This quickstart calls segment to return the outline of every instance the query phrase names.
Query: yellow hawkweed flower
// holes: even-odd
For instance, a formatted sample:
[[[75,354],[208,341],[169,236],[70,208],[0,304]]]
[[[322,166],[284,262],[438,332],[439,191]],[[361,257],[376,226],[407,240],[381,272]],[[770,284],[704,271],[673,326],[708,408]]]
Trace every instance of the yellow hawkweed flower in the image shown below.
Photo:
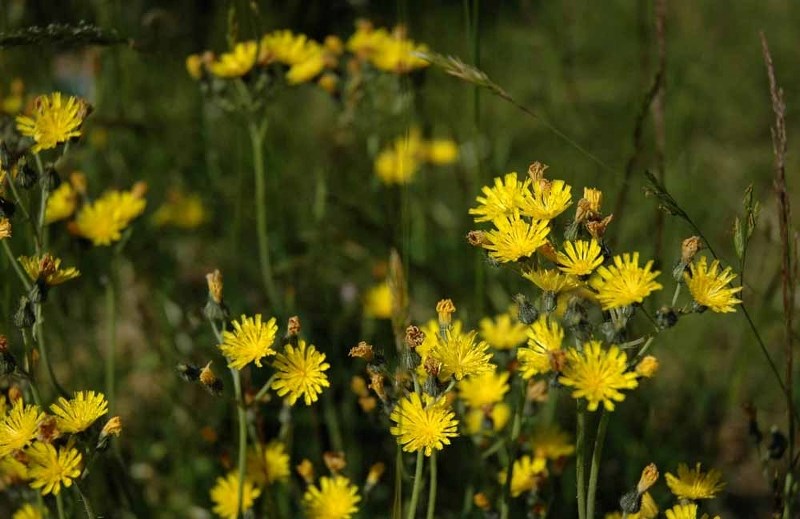
[[[152,220],[153,224],[158,227],[170,226],[182,229],[188,230],[197,228],[207,220],[208,216],[203,202],[200,196],[195,193],[186,194],[178,190],[172,190],[169,193],[165,202],[153,213]]]
[[[602,203],[603,193],[599,190],[595,188],[584,188],[584,192],[583,197],[588,203],[588,208],[594,213],[600,213]]]
[[[73,481],[81,475],[82,454],[70,444],[57,449],[50,443],[35,442],[26,452],[29,458],[29,475],[32,480],[30,484],[31,488],[40,489],[43,495],[51,494],[58,495],[62,486],[68,488],[72,485]]]
[[[697,504],[690,503],[688,504],[678,504],[673,507],[665,512],[667,519],[697,519]]]
[[[393,306],[392,292],[388,282],[385,281],[370,288],[364,295],[364,312],[365,316],[377,319],[388,319],[392,318]]]
[[[418,44],[413,41],[398,37],[393,35],[383,41],[377,51],[371,56],[371,60],[375,67],[382,70],[398,74],[402,74],[410,72],[416,69],[428,67],[430,63],[426,60],[417,57],[416,53],[428,52],[428,47],[423,44]]]
[[[524,204],[523,213],[537,220],[549,220],[555,218],[567,209],[571,204],[571,187],[562,180],[547,181],[542,179],[532,184],[532,196],[526,199]]]
[[[261,53],[259,57],[259,63],[278,62],[289,66],[286,76],[287,84],[296,84],[308,82],[320,74],[325,66],[325,49],[318,43],[302,34],[295,34],[288,30],[280,30],[265,35],[261,41]]]
[[[492,357],[491,353],[487,353],[489,346],[486,342],[482,341],[475,342],[477,334],[474,330],[466,334],[460,333],[454,333],[454,330],[449,330],[443,339],[440,337],[430,355],[433,359],[441,364],[440,378],[444,380],[452,376],[458,381],[467,376],[474,376],[493,371],[496,367],[490,363]]]
[[[534,220],[530,223],[518,216],[504,217],[494,221],[497,228],[490,231],[486,235],[489,242],[484,247],[492,258],[502,263],[517,261],[521,258],[530,256],[542,245],[546,242],[546,238],[550,231],[547,220]]]
[[[720,471],[713,469],[706,473],[701,472],[701,464],[697,463],[694,470],[689,469],[686,464],[682,463],[678,466],[678,475],[677,477],[670,473],[666,473],[666,480],[669,487],[673,494],[680,499],[685,499],[692,500],[713,498],[725,485],[721,481],[722,475]]]
[[[518,350],[518,358],[520,362],[519,370],[523,379],[529,379],[535,375],[547,373],[553,369],[551,360],[553,353],[560,350],[564,336],[564,331],[556,321],[552,321],[545,315],[541,315],[531,326],[527,332],[528,338],[527,347],[523,347]]]
[[[44,513],[40,507],[35,507],[30,504],[25,504],[14,513],[11,519],[44,519]]]
[[[579,240],[574,242],[568,241],[564,244],[565,252],[558,252],[557,257],[558,268],[565,273],[577,276],[582,276],[590,274],[603,263],[603,255],[600,247],[598,243],[594,238],[589,241]]]
[[[638,376],[648,378],[652,378],[655,374],[659,368],[659,362],[657,358],[651,355],[648,355],[641,359],[636,365],[635,370]]]
[[[186,57],[185,66],[188,73],[192,78],[196,80],[200,80],[203,76],[203,57],[198,54],[192,54]]]
[[[15,451],[23,449],[25,447],[36,438],[39,424],[43,420],[45,416],[37,405],[25,405],[22,399],[17,399],[9,411],[3,416],[0,422],[0,459]]]
[[[481,320],[479,324],[481,337],[492,347],[502,350],[506,350],[511,349],[519,345],[526,340],[527,335],[525,325],[514,320],[508,313],[497,315],[494,320],[488,317]]]
[[[708,268],[706,256],[701,256],[699,260],[690,264],[691,275],[684,273],[684,280],[697,304],[710,309],[715,312],[724,313],[735,311],[734,305],[743,302],[734,296],[743,289],[740,287],[729,287],[730,282],[737,276],[732,271],[731,267],[727,267],[720,272],[720,264],[718,260],[714,260]]]
[[[434,139],[427,142],[424,147],[424,151],[427,161],[435,165],[446,165],[454,163],[458,158],[459,153],[458,146],[453,140],[447,139]]]
[[[270,485],[276,482],[280,482],[287,481],[290,475],[289,460],[289,456],[286,451],[284,443],[277,441],[273,441],[265,445],[261,444],[253,446],[249,451],[247,455],[247,477],[257,485],[260,486]]]
[[[249,72],[255,64],[258,50],[258,44],[254,41],[248,41],[236,44],[231,52],[224,53],[212,62],[209,66],[210,72],[216,76],[222,78],[235,78],[243,76]]]
[[[470,377],[459,382],[458,385],[460,398],[470,407],[476,408],[497,403],[502,401],[504,396],[509,390],[509,372],[503,372],[499,373],[493,372],[488,372],[481,375]]]
[[[303,496],[303,505],[307,519],[349,519],[358,512],[357,504],[362,500],[358,494],[358,488],[354,485],[344,476],[336,475],[336,476],[320,478],[319,487],[310,484]]]
[[[374,167],[376,174],[383,183],[390,185],[395,184],[399,185],[411,183],[419,168],[423,149],[423,143],[418,128],[412,128],[406,134],[394,140],[391,145],[381,150],[375,160]]]
[[[35,143],[31,150],[35,153],[56,147],[60,143],[81,135],[80,128],[89,111],[89,105],[81,99],[67,95],[65,100],[60,92],[50,94],[37,97],[34,102],[34,110],[31,116],[19,115],[16,119],[18,129],[23,135],[33,138]]]
[[[108,403],[103,394],[92,391],[78,391],[70,401],[60,396],[57,402],[50,406],[51,411],[56,417],[57,429],[63,433],[78,433],[87,429],[99,418],[108,412]]]
[[[511,409],[509,405],[501,402],[491,406],[487,415],[487,408],[479,409],[472,409],[468,410],[464,420],[464,424],[467,434],[472,435],[476,435],[487,429],[497,432],[501,431],[508,422],[511,416]]]
[[[224,477],[218,477],[214,486],[210,492],[210,497],[214,504],[213,511],[220,517],[224,519],[236,519],[239,515],[239,510],[238,495],[240,484],[238,473],[237,471],[233,471]],[[262,492],[249,479],[245,479],[243,486],[241,509],[243,512],[252,508],[255,499],[259,497]]]
[[[47,253],[40,257],[35,256],[31,257],[22,256],[18,258],[20,263],[30,279],[34,281],[41,280],[48,286],[55,286],[78,277],[80,273],[76,268],[72,267],[61,269],[61,259],[52,256]]]
[[[0,457],[0,482],[6,485],[20,483],[27,481],[29,479],[27,466],[11,456],[6,456],[4,457]]]
[[[558,293],[571,290],[578,288],[581,284],[579,280],[573,276],[562,273],[554,269],[538,269],[523,273],[523,277],[531,282],[545,292]]]
[[[636,388],[638,384],[636,372],[626,372],[627,366],[627,356],[616,346],[611,346],[608,350],[604,350],[599,341],[591,341],[584,344],[583,351],[571,350],[568,354],[568,361],[562,375],[559,380],[561,384],[575,388],[572,394],[573,398],[585,398],[588,403],[587,409],[594,412],[602,401],[606,411],[613,411],[615,406],[613,401],[620,402],[624,400],[624,396],[620,390]]]
[[[648,261],[643,268],[639,268],[639,252],[631,254],[625,252],[622,256],[618,255],[613,258],[614,265],[599,267],[595,276],[590,280],[590,284],[597,292],[597,297],[604,310],[622,307],[641,302],[652,292],[661,289],[662,285],[654,281],[660,273],[659,271],[651,271],[653,261]]]
[[[140,186],[135,186],[129,191],[108,191],[95,201],[82,206],[77,215],[72,228],[75,233],[84,238],[89,240],[96,246],[107,246],[121,239],[121,233],[133,220],[144,212],[146,205],[146,201],[141,194]]]
[[[11,223],[8,219],[4,218],[0,218],[0,240],[5,239],[11,237],[12,233],[12,228]]]
[[[474,222],[494,221],[518,214],[522,209],[531,194],[529,190],[530,179],[519,182],[516,172],[511,172],[502,177],[494,178],[494,187],[483,186],[482,191],[484,196],[477,197],[478,206],[469,210],[469,214],[475,215]]]
[[[261,314],[256,314],[253,318],[242,315],[239,321],[232,321],[234,332],[223,331],[223,342],[219,347],[223,354],[228,360],[228,367],[240,370],[253,361],[258,367],[262,367],[261,358],[277,353],[271,347],[274,342],[277,330],[276,319],[272,318],[263,323]]]
[[[77,206],[78,199],[78,195],[69,182],[62,182],[57,189],[50,193],[47,202],[45,216],[45,223],[48,224],[68,218],[73,214]]]
[[[286,399],[290,405],[294,405],[299,398],[303,397],[305,404],[310,405],[318,400],[318,395],[330,384],[324,372],[331,366],[325,362],[325,354],[317,351],[313,345],[306,346],[306,342],[300,339],[297,348],[287,344],[284,353],[278,353],[273,365],[277,372],[271,387],[282,397],[288,394]]]
[[[511,493],[512,497],[517,497],[524,493],[528,492],[537,488],[541,482],[543,477],[547,476],[546,459],[537,457],[532,458],[526,454],[514,462],[511,483]],[[501,471],[499,479],[501,483],[505,482],[506,473]]]
[[[543,458],[555,460],[572,455],[575,451],[575,445],[571,437],[557,426],[553,425],[536,429],[531,436],[530,441],[533,451],[538,458]]]
[[[390,428],[390,433],[397,437],[398,444],[402,445],[404,451],[409,452],[423,451],[426,456],[431,456],[433,449],[441,450],[451,442],[449,438],[457,436],[456,430],[458,423],[452,410],[447,407],[445,399],[436,400],[428,395],[424,395],[424,402],[417,393],[412,393],[397,403],[391,414],[390,419],[397,424]]]
[[[101,439],[106,438],[110,436],[118,437],[121,433],[123,428],[121,418],[118,416],[114,416],[108,420],[101,431],[100,436]]]

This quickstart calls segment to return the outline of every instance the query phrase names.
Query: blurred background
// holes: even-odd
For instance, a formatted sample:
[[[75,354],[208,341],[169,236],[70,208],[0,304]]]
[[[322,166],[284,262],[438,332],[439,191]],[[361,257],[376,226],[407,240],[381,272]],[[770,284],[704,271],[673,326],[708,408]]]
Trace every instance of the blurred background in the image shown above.
[[[783,326],[770,127],[773,117],[758,31],[767,37],[787,103],[788,179],[796,182],[800,8],[792,0],[676,2],[664,1],[422,1],[107,0],[0,1],[0,33],[7,34],[28,26],[86,21],[122,38],[122,43],[95,45],[36,42],[0,47],[0,95],[9,96],[14,78],[22,79],[27,97],[56,90],[88,98],[95,110],[63,170],[85,172],[92,191],[147,182],[148,211],[139,221],[120,262],[118,410],[126,422],[120,450],[135,486],[120,484],[138,517],[207,517],[209,488],[235,456],[235,423],[232,408],[175,376],[176,363],[214,360],[214,338],[200,313],[206,297],[205,274],[219,267],[232,315],[273,312],[261,290],[255,241],[249,140],[241,120],[209,103],[184,66],[187,54],[227,50],[229,34],[243,41],[284,27],[321,41],[331,33],[347,40],[359,18],[387,27],[404,23],[410,37],[436,51],[477,65],[538,118],[433,67],[407,77],[377,80],[355,112],[344,118],[341,100],[312,85],[278,91],[269,99],[266,156],[270,244],[278,288],[287,303],[278,321],[300,315],[306,337],[330,358],[332,387],[316,407],[296,413],[296,436],[314,439],[293,445],[292,464],[307,456],[317,462],[332,443],[323,422],[337,421],[352,477],[362,480],[370,464],[394,460],[394,443],[380,417],[363,413],[349,383],[364,367],[346,356],[360,339],[393,350],[390,320],[365,317],[364,293],[385,279],[390,250],[399,251],[409,285],[412,321],[427,322],[438,299],[450,297],[468,326],[507,309],[514,294],[529,289],[517,275],[491,266],[464,239],[473,224],[468,212],[483,185],[510,171],[524,172],[534,159],[550,165],[548,176],[566,180],[579,195],[584,185],[603,189],[605,211],[616,215],[608,234],[615,251],[638,250],[668,274],[680,254],[680,241],[694,233],[684,222],[659,212],[655,200],[644,196],[644,170],[654,171],[696,222],[721,257],[736,268],[731,229],[748,184],[764,208],[748,256],[743,297],[781,370]],[[629,396],[611,420],[601,479],[599,510],[611,512],[648,462],[673,473],[679,461],[722,469],[727,491],[713,504],[724,517],[764,517],[771,508],[770,485],[748,433],[743,403],[756,405],[762,429],[786,426],[780,392],[741,314],[689,316],[660,336],[655,350],[663,366],[657,377]],[[61,381],[68,388],[102,388],[103,298],[110,254],[81,247],[56,227],[52,248],[84,273],[73,285],[54,294],[48,313],[52,360]],[[430,138],[452,138],[459,146],[459,161],[448,166],[425,166],[411,184],[384,186],[372,170],[378,151],[413,126]],[[473,461],[476,449],[464,438],[441,455],[440,517],[479,516],[463,493],[485,477]],[[4,257],[0,262],[0,334],[15,335],[11,320],[20,290]],[[157,208],[182,194],[200,197],[200,216],[183,225],[160,225]],[[361,517],[389,517],[392,491],[390,474],[363,506]],[[568,468],[554,499],[551,517],[573,517],[574,468]],[[556,417],[564,428],[574,432],[574,405],[563,390]],[[264,412],[264,430],[277,426],[278,401]],[[606,169],[565,140],[564,134],[604,164]],[[96,503],[103,503],[106,487],[91,488]],[[117,482],[113,464],[97,467]]]

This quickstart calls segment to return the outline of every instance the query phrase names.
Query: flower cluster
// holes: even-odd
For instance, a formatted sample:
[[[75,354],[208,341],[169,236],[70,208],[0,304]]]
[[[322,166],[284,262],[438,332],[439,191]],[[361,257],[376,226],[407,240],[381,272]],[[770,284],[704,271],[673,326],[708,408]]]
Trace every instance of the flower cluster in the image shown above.
[[[448,139],[438,139],[428,140],[422,139],[419,129],[411,128],[406,134],[395,139],[391,144],[380,151],[374,162],[374,168],[376,176],[386,185],[400,185],[410,183],[416,176],[423,164],[445,165],[454,163],[458,158],[459,151],[456,143]]]

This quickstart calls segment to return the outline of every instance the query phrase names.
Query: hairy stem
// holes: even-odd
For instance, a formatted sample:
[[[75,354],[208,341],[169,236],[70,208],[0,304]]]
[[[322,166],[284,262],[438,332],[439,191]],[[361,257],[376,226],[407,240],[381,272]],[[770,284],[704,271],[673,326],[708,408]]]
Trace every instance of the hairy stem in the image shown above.
[[[421,448],[417,453],[416,466],[414,480],[411,497],[406,515],[407,519],[414,519],[416,515],[416,510],[421,487],[424,457],[424,453]]]

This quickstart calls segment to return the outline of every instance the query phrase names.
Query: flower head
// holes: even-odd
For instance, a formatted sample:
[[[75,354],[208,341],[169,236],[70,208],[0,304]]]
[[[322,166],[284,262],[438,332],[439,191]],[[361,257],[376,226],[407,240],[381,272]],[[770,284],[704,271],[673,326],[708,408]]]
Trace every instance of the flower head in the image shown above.
[[[687,504],[678,504],[665,512],[667,519],[697,519],[697,504],[693,503],[689,503]]]
[[[537,457],[531,458],[531,456],[525,455],[515,461],[513,465],[513,470],[511,482],[511,493],[512,497],[517,497],[522,494],[538,488],[542,480],[547,474],[546,459]],[[506,472],[501,472],[500,477],[501,482],[505,481]]]
[[[155,211],[152,217],[152,221],[155,226],[160,227],[172,226],[176,228],[190,230],[198,227],[208,220],[209,217],[202,199],[198,193],[187,193],[177,190],[172,190],[168,193],[166,201]]]
[[[565,273],[577,276],[582,276],[590,274],[603,263],[603,255],[597,240],[593,239],[590,241],[579,240],[574,242],[568,241],[564,244],[565,251],[558,253],[557,258],[558,268]]]
[[[0,422],[0,459],[14,451],[22,449],[36,438],[39,423],[43,420],[45,415],[37,405],[25,405],[22,399],[17,399],[9,411],[3,416]]]
[[[497,316],[493,319],[487,317],[481,320],[479,324],[481,337],[492,347],[502,350],[507,350],[515,347],[524,342],[527,336],[525,324],[514,321],[509,313],[505,313]]]
[[[644,267],[639,268],[639,252],[631,254],[625,252],[622,256],[618,255],[613,258],[614,265],[599,267],[595,276],[590,280],[590,284],[597,292],[597,297],[605,310],[627,306],[636,303],[641,303],[651,292],[662,289],[662,285],[654,281],[661,272],[651,270],[653,262],[649,260]]]
[[[549,220],[555,218],[567,209],[571,204],[571,187],[562,180],[555,180],[551,181],[544,179],[540,179],[532,183],[532,196],[526,199],[523,212],[534,219],[541,220]]]
[[[276,482],[285,481],[290,477],[289,460],[289,456],[283,443],[279,441],[273,441],[265,445],[259,444],[250,449],[247,456],[247,477],[257,485],[261,486],[270,485]]]
[[[574,276],[562,273],[554,269],[538,269],[523,273],[523,277],[531,282],[545,292],[557,293],[572,290],[581,286],[580,281]]]
[[[209,65],[210,72],[216,76],[222,78],[234,78],[243,76],[249,72],[255,64],[258,50],[258,45],[256,41],[238,42],[232,51],[225,53],[221,55]]]
[[[701,464],[697,463],[695,469],[689,469],[686,464],[681,463],[678,467],[678,475],[677,477],[670,473],[666,473],[666,480],[670,489],[675,496],[681,499],[687,499],[692,500],[713,498],[725,485],[721,482],[722,474],[717,470],[713,469],[706,473],[701,472]]]
[[[517,261],[521,258],[530,256],[541,246],[546,243],[546,238],[550,231],[547,220],[534,220],[529,222],[517,216],[501,218],[493,221],[497,228],[490,231],[486,234],[488,242],[484,247],[492,258],[502,263]]]
[[[455,329],[447,330],[444,339],[439,337],[436,345],[430,353],[431,357],[441,364],[440,378],[446,379],[453,375],[459,381],[466,376],[474,376],[493,371],[495,366],[489,362],[493,356],[487,352],[489,345],[483,341],[476,342],[477,332],[461,333],[455,333]]]
[[[96,246],[106,246],[121,239],[123,230],[128,227],[131,221],[143,213],[146,206],[146,201],[143,196],[141,184],[128,191],[109,190],[96,200],[81,207],[71,228],[74,233],[90,241]]]
[[[730,266],[721,271],[719,261],[715,259],[708,268],[706,256],[701,256],[699,261],[690,264],[691,275],[684,273],[684,280],[694,299],[699,305],[710,308],[712,311],[720,313],[735,312],[734,305],[741,303],[739,299],[734,295],[741,291],[743,287],[729,287],[730,282],[736,277]]]
[[[560,429],[557,425],[542,427],[535,430],[531,436],[530,440],[533,451],[537,457],[545,458],[555,460],[572,455],[575,451],[575,444],[567,433]]]
[[[376,174],[383,183],[389,185],[394,184],[398,185],[407,184],[411,182],[419,169],[423,155],[424,147],[419,130],[412,127],[406,134],[394,140],[391,145],[381,150],[375,160],[374,167]]]
[[[359,511],[357,505],[361,500],[356,486],[352,484],[348,478],[338,475],[330,477],[321,477],[319,483],[319,487],[311,484],[303,495],[303,505],[308,519],[349,519]]]
[[[393,303],[392,292],[388,282],[383,282],[372,287],[365,293],[364,300],[364,315],[378,319],[387,319],[391,318],[393,309]]]
[[[502,177],[494,178],[494,187],[483,186],[482,191],[484,195],[477,197],[478,206],[469,210],[469,214],[475,215],[475,222],[495,221],[507,217],[519,214],[530,195],[529,187],[531,179],[526,179],[521,182],[517,179],[517,172],[511,172]]]
[[[485,406],[482,408],[472,408],[467,411],[464,421],[465,431],[472,436],[483,432],[498,432],[503,429],[508,422],[511,416],[511,409],[508,404],[502,402],[489,406]]]
[[[30,486],[35,489],[40,488],[43,495],[51,494],[58,495],[62,486],[69,488],[74,480],[81,475],[81,464],[82,456],[79,451],[69,444],[58,449],[48,443],[36,442],[26,452],[30,460],[29,469],[29,475],[32,480]]]
[[[81,99],[71,96],[62,97],[60,91],[51,94],[39,96],[35,99],[33,113],[29,116],[19,115],[16,119],[18,129],[23,135],[33,138],[35,143],[31,150],[35,153],[56,147],[60,143],[81,135],[80,128],[89,111],[89,105]]]
[[[397,437],[398,444],[403,445],[403,450],[407,452],[414,452],[422,450],[426,456],[430,456],[434,448],[440,450],[451,443],[449,438],[457,436],[456,428],[458,423],[452,410],[447,407],[444,399],[435,400],[426,394],[424,402],[416,392],[411,394],[399,401],[391,413],[390,418],[397,425],[390,427],[390,432]]]
[[[44,519],[45,516],[41,508],[30,504],[25,504],[14,513],[11,519]]]
[[[52,256],[47,253],[40,257],[35,256],[31,257],[22,256],[18,258],[23,268],[32,281],[42,280],[47,286],[53,286],[61,284],[77,277],[81,274],[76,268],[72,267],[61,269],[61,259]]]
[[[77,206],[78,200],[78,193],[75,191],[70,182],[63,182],[48,196],[45,215],[45,223],[49,224],[58,221],[68,218],[73,214]]]
[[[325,66],[325,52],[323,47],[315,41],[302,34],[295,34],[288,30],[279,30],[265,35],[262,39],[259,59],[259,63],[277,62],[289,66],[286,76],[287,84],[296,84],[308,82],[320,74]]]
[[[12,229],[11,222],[6,218],[0,218],[0,240],[2,240],[11,237],[12,233]]]
[[[89,427],[99,418],[108,412],[108,403],[103,394],[92,391],[77,391],[72,399],[68,400],[62,397],[59,398],[57,403],[51,405],[51,410],[56,417],[57,429],[63,433],[78,433],[84,431]]]
[[[488,372],[483,374],[467,378],[459,382],[459,395],[470,407],[477,408],[497,403],[502,401],[504,396],[509,390],[509,372],[503,372],[499,373],[493,372]]]
[[[233,471],[224,477],[218,477],[214,486],[210,492],[210,497],[214,504],[213,511],[219,516],[224,519],[236,519],[239,515],[239,506],[238,499],[240,482],[237,470]],[[241,510],[243,511],[251,509],[256,499],[260,496],[261,492],[249,479],[245,479],[242,488],[242,497]]]
[[[583,351],[571,350],[568,355],[568,360],[562,376],[558,380],[564,385],[576,388],[571,395],[575,398],[585,398],[588,403],[588,410],[595,411],[601,402],[607,411],[614,411],[614,402],[624,401],[624,396],[620,390],[636,388],[638,384],[636,372],[627,372],[627,356],[616,346],[612,346],[607,350],[603,349],[599,341],[591,341],[584,345]]]
[[[519,348],[518,353],[518,358],[520,362],[520,372],[523,379],[528,379],[538,374],[543,374],[552,370],[552,357],[554,353],[560,351],[565,332],[556,321],[551,321],[546,315],[542,315],[532,324],[527,333],[528,337],[527,347]]]
[[[281,396],[287,395],[286,399],[290,405],[294,405],[298,398],[303,397],[305,404],[310,405],[318,400],[318,395],[330,384],[324,372],[331,366],[325,362],[325,354],[318,352],[313,345],[307,346],[305,341],[300,340],[296,348],[290,345],[286,346],[285,352],[278,354],[273,364],[277,371],[272,387]]]
[[[271,318],[263,323],[261,314],[256,314],[253,318],[242,315],[239,321],[232,321],[234,332],[223,331],[223,342],[219,347],[228,360],[229,367],[240,370],[253,361],[258,367],[262,367],[261,358],[277,353],[272,348],[277,331],[276,318]]]

